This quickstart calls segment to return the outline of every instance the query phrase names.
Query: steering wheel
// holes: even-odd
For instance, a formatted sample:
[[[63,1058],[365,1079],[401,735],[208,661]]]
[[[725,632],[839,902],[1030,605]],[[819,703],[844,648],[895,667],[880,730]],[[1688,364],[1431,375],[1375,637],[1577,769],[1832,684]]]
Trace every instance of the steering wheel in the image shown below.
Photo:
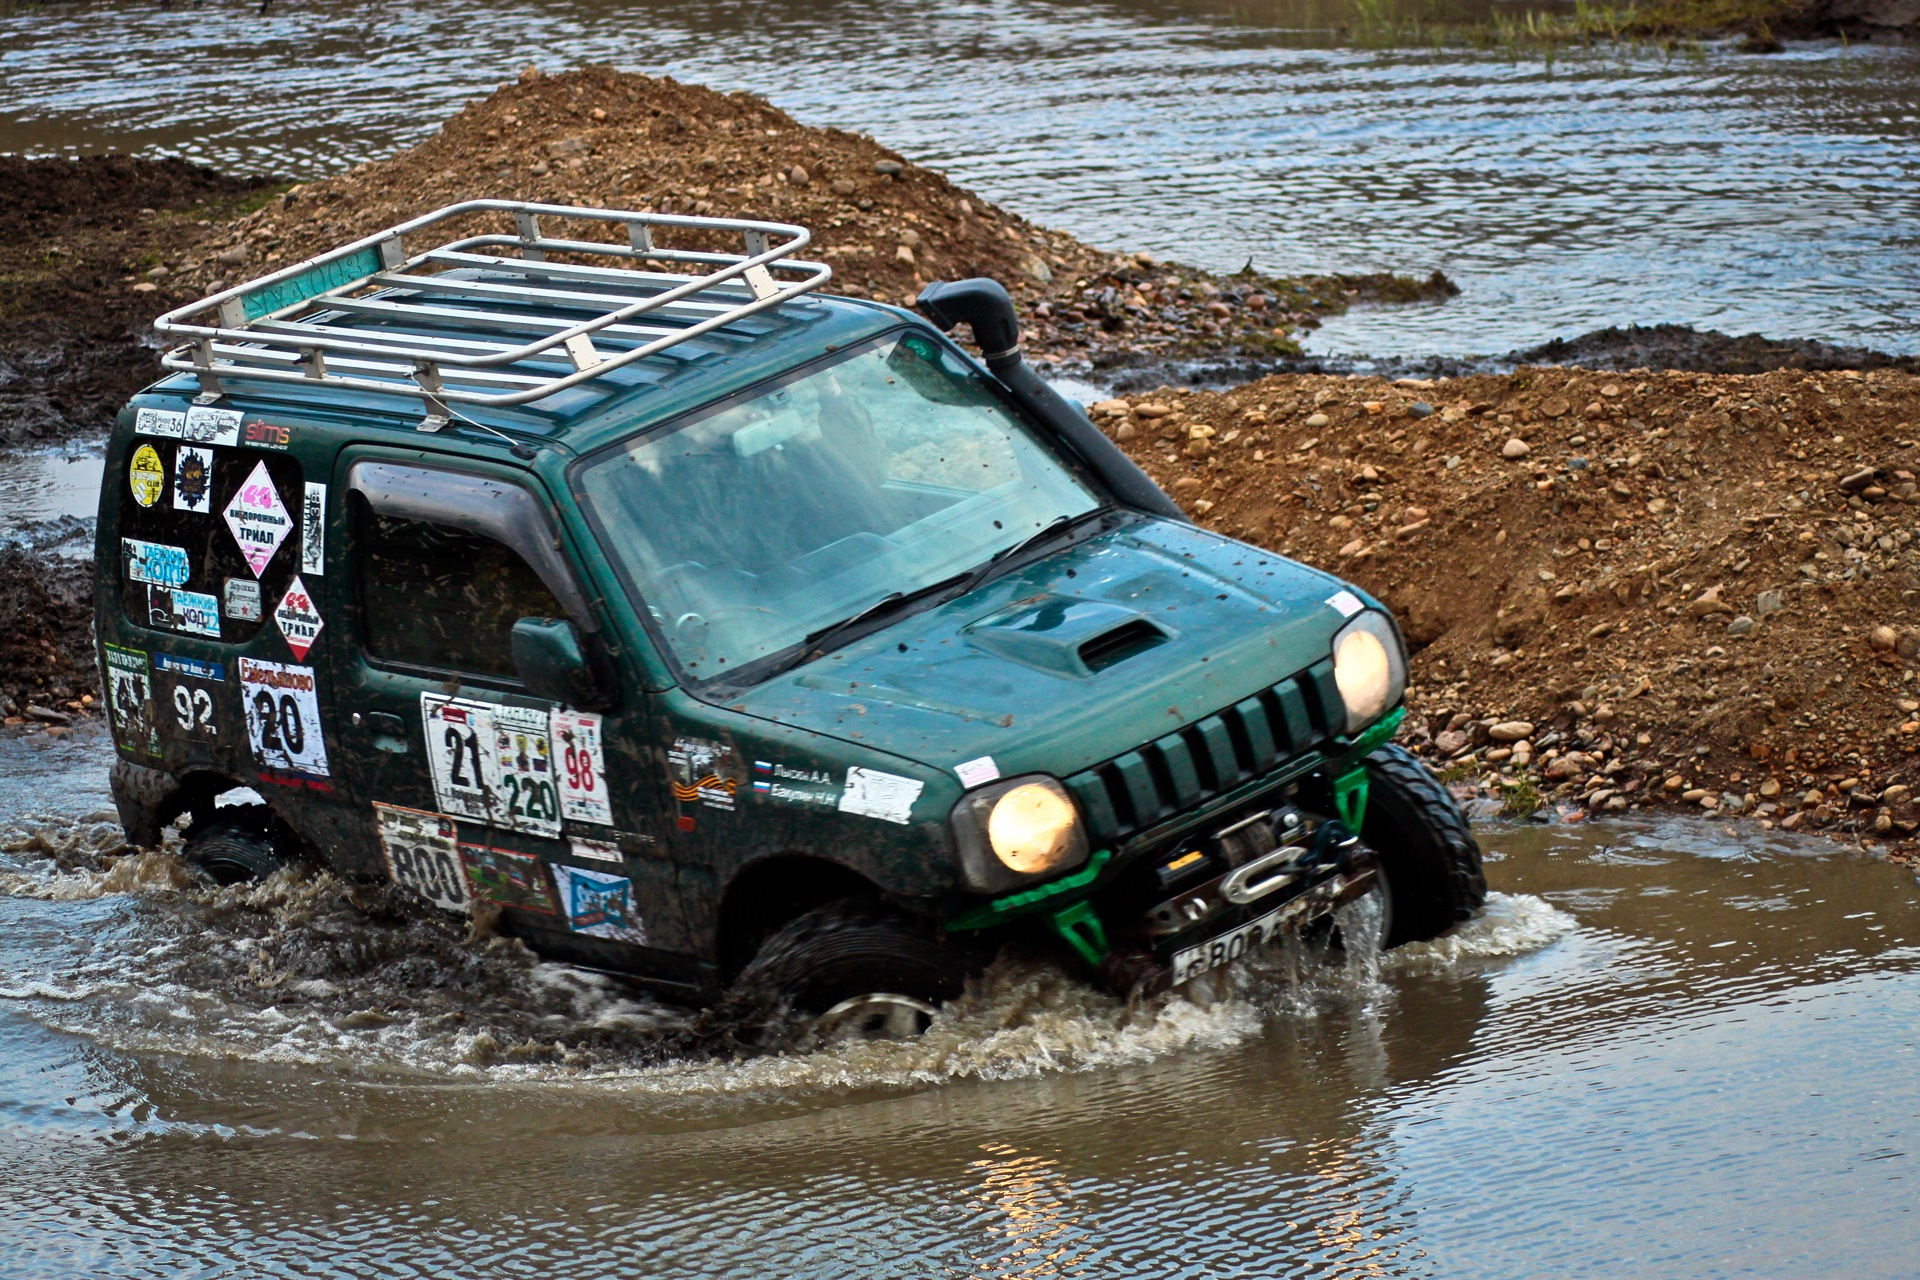
[[[674,621],[675,631],[684,633],[697,626],[711,626],[722,620],[740,615],[761,615],[776,619],[781,616],[764,606],[739,604],[725,604],[711,607],[705,612],[692,611],[679,615]]]

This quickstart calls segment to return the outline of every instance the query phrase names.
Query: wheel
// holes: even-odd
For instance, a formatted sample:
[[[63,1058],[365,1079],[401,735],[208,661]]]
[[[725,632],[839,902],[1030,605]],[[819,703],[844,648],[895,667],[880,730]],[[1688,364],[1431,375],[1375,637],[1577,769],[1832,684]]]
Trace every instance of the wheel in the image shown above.
[[[736,980],[735,990],[786,1004],[795,1012],[812,1017],[811,1038],[821,1040],[900,1038],[924,1032],[939,1004],[960,994],[970,970],[966,955],[941,943],[928,926],[908,915],[867,900],[841,899],[805,912],[771,935]]]
[[[271,834],[268,813],[264,806],[250,805],[224,808],[204,824],[196,824],[186,835],[185,860],[223,886],[263,879],[287,861],[277,853]]]
[[[1383,948],[1434,938],[1456,924],[1472,918],[1480,910],[1487,892],[1479,848],[1461,810],[1445,787],[1406,749],[1388,743],[1368,757],[1369,790],[1361,838],[1375,852],[1380,863],[1384,917],[1380,926]]]

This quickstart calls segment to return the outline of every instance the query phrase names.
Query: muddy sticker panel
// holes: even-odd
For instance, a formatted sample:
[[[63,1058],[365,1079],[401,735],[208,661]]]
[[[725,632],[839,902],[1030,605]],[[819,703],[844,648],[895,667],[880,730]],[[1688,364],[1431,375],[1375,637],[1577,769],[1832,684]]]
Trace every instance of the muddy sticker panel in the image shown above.
[[[136,411],[134,431],[139,435],[169,438],[179,438],[183,433],[185,414],[180,412],[149,408],[141,408]]]
[[[323,734],[314,669],[244,658],[237,663],[252,755],[261,766],[311,777],[329,777],[329,765]]]
[[[259,583],[255,580],[229,577],[223,581],[223,606],[226,617],[240,621],[259,621],[262,615],[262,595]]]
[[[740,769],[731,747],[716,741],[685,737],[675,739],[668,756],[672,789],[675,799],[682,804],[698,803],[706,807],[730,811],[735,808],[735,796],[740,786]]]
[[[210,448],[183,445],[177,450],[174,469],[174,509],[204,514],[210,511],[214,453]]]
[[[922,781],[856,766],[849,768],[839,804],[840,811],[900,824],[909,823],[911,808],[924,786]]]
[[[178,588],[166,589],[155,587],[150,589],[156,599],[163,595],[167,598],[166,609],[168,620],[163,622],[158,619],[159,610],[155,609],[155,626],[169,626],[173,630],[217,639],[221,635],[219,601],[214,596]]]
[[[569,841],[570,853],[577,859],[623,865],[625,860],[623,852],[618,844],[613,842],[572,836]]]
[[[152,445],[142,444],[134,452],[129,463],[129,488],[136,502],[143,508],[151,508],[163,494],[166,482],[166,467],[158,452]]]
[[[301,523],[301,572],[306,574],[325,575],[325,525],[326,485],[307,482],[304,486],[304,494]]]
[[[625,877],[586,869],[555,865],[553,869],[570,929],[580,934],[641,945],[647,945],[645,926],[637,913],[631,881]]]
[[[546,914],[554,914],[557,906],[548,881],[545,865],[536,857],[518,852],[463,843],[460,848],[474,899]]]
[[[296,659],[305,660],[324,624],[317,607],[300,576],[296,575],[275,611],[275,622]]]
[[[184,736],[202,739],[218,739],[219,733],[214,687],[226,682],[225,664],[157,652],[152,655],[152,667],[162,686],[162,705],[169,708],[172,722]]]
[[[104,645],[108,684],[107,697],[116,743],[123,750],[157,756],[159,748],[146,651],[110,645]]]
[[[829,808],[837,807],[840,796],[840,785],[824,770],[793,766],[776,761],[756,760],[753,764],[753,792],[756,798],[791,804],[819,806]]]
[[[465,819],[556,838],[561,828],[557,790],[553,779],[548,717],[546,710],[503,706],[421,693],[423,727],[437,807]]]
[[[611,825],[613,820],[605,775],[605,764],[602,743],[602,717],[596,713],[556,709],[552,714],[552,739],[559,756],[558,778],[562,815],[568,821],[605,825]]]
[[[225,510],[224,517],[243,558],[256,578],[260,576],[279,548],[292,532],[292,519],[280,496],[264,462],[257,462],[247,479],[235,493]]]
[[[492,709],[496,790],[505,812],[500,824],[528,833],[557,837],[561,831],[561,815],[554,775],[548,710],[498,705]]]
[[[381,846],[393,883],[411,891],[442,910],[469,913],[473,896],[461,857],[454,820],[446,816],[375,802],[374,807]]]

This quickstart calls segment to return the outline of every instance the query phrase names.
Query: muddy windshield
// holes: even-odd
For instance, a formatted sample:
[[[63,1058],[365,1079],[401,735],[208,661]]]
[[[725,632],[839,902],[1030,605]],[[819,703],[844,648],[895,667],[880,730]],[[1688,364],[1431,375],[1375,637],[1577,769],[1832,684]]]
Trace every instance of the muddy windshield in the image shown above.
[[[651,432],[585,465],[579,487],[609,553],[640,596],[684,671],[698,681],[718,678],[787,648],[890,597],[948,581],[1059,521],[1088,513],[1101,502],[990,390],[982,375],[949,350],[919,335],[891,337]]]

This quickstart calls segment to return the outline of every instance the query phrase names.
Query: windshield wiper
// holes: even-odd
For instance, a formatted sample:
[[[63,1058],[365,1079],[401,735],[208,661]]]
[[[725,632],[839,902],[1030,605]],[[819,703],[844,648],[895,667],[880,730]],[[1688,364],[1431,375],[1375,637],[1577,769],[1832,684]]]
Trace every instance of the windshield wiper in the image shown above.
[[[894,612],[919,599],[951,587],[965,579],[967,574],[953,576],[908,592],[895,591],[883,596],[848,617],[808,634],[795,651],[769,668],[762,678],[771,678],[825,651],[837,640],[858,625],[879,616]]]
[[[964,576],[965,585],[959,593],[963,595],[988,581],[1006,567],[1017,555],[1107,512],[1109,508],[1097,507],[1088,511],[1073,515],[1062,514],[1019,541],[992,554],[987,560]]]

